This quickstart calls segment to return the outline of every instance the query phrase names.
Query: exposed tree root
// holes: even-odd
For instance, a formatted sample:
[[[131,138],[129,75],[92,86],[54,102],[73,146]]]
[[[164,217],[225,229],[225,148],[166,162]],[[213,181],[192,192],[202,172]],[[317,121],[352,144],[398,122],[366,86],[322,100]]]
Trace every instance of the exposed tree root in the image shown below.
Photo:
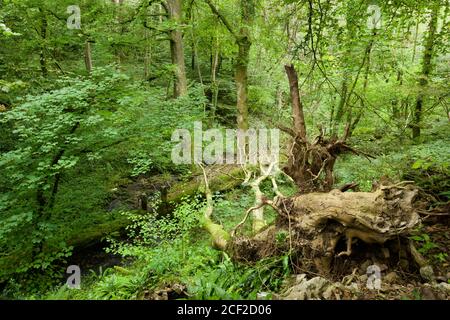
[[[280,252],[291,250],[292,254],[314,261],[315,269],[320,273],[329,273],[331,266],[331,262],[335,257],[348,256],[352,255],[352,246],[355,239],[371,244],[382,244],[389,240],[408,235],[419,222],[419,216],[412,206],[418,191],[411,186],[406,187],[398,186],[381,186],[374,192],[344,193],[338,190],[334,190],[329,193],[311,193],[290,198],[276,197],[273,203],[279,214],[275,226],[252,239],[235,238],[229,248],[238,260],[260,259]],[[346,240],[346,251],[336,252],[336,246],[341,239]],[[277,234],[283,232],[289,235],[284,243],[277,243]]]
[[[406,237],[421,221],[414,207],[414,202],[419,191],[408,182],[395,184],[381,183],[374,192],[357,192],[349,193],[341,192],[358,187],[354,183],[332,190],[334,184],[333,169],[338,155],[348,152],[370,156],[357,151],[345,143],[351,131],[348,123],[342,138],[332,137],[326,139],[324,129],[314,142],[308,141],[302,103],[299,92],[297,75],[293,66],[285,66],[290,85],[292,104],[293,129],[279,126],[292,137],[292,143],[287,164],[283,171],[298,186],[300,195],[285,198],[278,190],[276,178],[282,171],[278,169],[277,163],[272,163],[267,167],[261,166],[259,176],[253,177],[254,172],[246,175],[245,183],[251,187],[255,195],[255,205],[247,211],[242,221],[228,235],[221,226],[214,224],[211,219],[211,214],[205,214],[205,227],[211,235],[216,246],[228,251],[234,259],[242,261],[254,261],[267,257],[288,252],[292,259],[300,263],[304,269],[322,274],[330,273],[333,259],[352,256],[355,241],[381,245],[392,239],[397,239],[400,244],[401,237]],[[253,230],[256,235],[252,238],[237,236],[237,232],[251,214],[253,221]],[[264,208],[268,204],[277,211],[278,215],[274,226],[267,227],[264,220]],[[276,196],[273,200],[268,200],[260,190],[260,185],[265,179],[270,179]],[[212,213],[212,199],[208,194],[208,182],[204,169],[204,178],[207,189],[208,208],[206,212]],[[407,246],[410,255],[414,256],[418,264],[422,263],[413,249]],[[338,244],[345,240],[345,248],[337,253]]]
[[[308,140],[303,109],[303,104],[300,98],[298,83],[298,76],[294,66],[288,64],[285,68],[289,80],[292,103],[292,109],[293,129],[280,125],[277,126],[292,138],[292,143],[289,151],[288,162],[284,169],[285,173],[291,177],[298,187],[300,193],[319,192],[327,192],[331,190],[334,184],[333,170],[337,157],[341,154],[349,152],[370,157],[371,156],[353,148],[346,143],[347,139],[350,135],[351,123],[348,122],[342,138],[338,138],[334,133],[331,137],[326,137],[324,128],[320,127],[320,135],[312,142]]]

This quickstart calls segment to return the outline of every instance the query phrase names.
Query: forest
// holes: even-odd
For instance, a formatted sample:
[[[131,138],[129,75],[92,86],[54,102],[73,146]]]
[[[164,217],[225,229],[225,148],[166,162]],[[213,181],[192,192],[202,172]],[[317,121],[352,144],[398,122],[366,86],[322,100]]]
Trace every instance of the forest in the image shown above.
[[[450,1],[444,0],[0,0],[0,300],[450,300]]]

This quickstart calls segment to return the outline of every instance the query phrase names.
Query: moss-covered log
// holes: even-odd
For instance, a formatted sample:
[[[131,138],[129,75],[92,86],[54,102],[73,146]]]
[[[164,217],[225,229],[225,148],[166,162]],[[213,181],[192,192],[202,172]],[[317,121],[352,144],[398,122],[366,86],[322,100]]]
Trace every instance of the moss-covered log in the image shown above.
[[[129,224],[129,220],[123,216],[118,219],[89,227],[83,232],[72,237],[68,240],[68,244],[76,248],[84,248],[98,243],[101,239],[110,234],[121,231]],[[244,178],[244,173],[240,167],[228,165],[229,166],[213,166],[206,168],[209,179],[209,186],[212,192],[223,191],[231,189],[241,185]],[[169,203],[175,204],[180,201],[183,197],[195,195],[203,184],[203,176],[200,174],[185,182],[178,182],[171,185],[167,191],[167,196],[164,200]],[[137,203],[143,191],[148,195],[155,191],[151,188],[151,180],[133,186],[133,187],[125,190],[121,195],[124,200],[135,205],[130,209],[140,209]],[[205,228],[212,232],[217,233],[217,227],[212,221],[204,220]]]
[[[205,169],[208,177],[210,190],[213,192],[224,191],[232,189],[242,184],[245,177],[244,172],[240,166],[225,165],[223,166],[212,166]],[[171,186],[167,195],[167,201],[172,202],[177,202],[181,200],[181,198],[195,194],[204,183],[204,177],[200,174],[189,180],[190,181],[177,183]]]
[[[107,222],[100,224],[92,225],[91,227],[87,228],[81,233],[74,235],[67,240],[67,244],[76,248],[85,248],[98,243],[106,236],[116,232],[119,232],[125,228],[131,222],[125,217],[120,217],[120,218]]]

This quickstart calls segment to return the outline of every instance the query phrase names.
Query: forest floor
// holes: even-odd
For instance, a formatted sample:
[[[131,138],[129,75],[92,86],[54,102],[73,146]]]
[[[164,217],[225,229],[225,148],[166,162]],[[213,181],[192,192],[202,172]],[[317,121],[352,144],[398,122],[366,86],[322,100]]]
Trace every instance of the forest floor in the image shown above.
[[[353,254],[347,258],[334,258],[332,272],[326,276],[320,276],[309,270],[304,270],[305,274],[298,274],[287,277],[279,291],[270,293],[273,299],[330,299],[334,300],[351,299],[374,300],[397,299],[411,300],[426,299],[430,300],[441,299],[450,299],[450,262],[448,258],[450,254],[450,220],[448,215],[440,216],[422,216],[423,223],[413,238],[419,251],[426,256],[434,272],[433,279],[425,280],[414,262],[406,259],[395,241],[389,241],[384,245],[371,245],[358,241],[353,246]],[[91,270],[100,275],[102,271],[115,266],[127,267],[133,264],[133,260],[123,258],[119,255],[104,252],[102,244],[98,244],[75,253],[70,259],[77,262],[83,270]],[[130,184],[120,187],[114,198],[110,200],[108,208],[112,210],[116,206],[126,204],[132,209],[137,209],[140,204],[136,200],[141,192],[160,192],[162,188],[160,183],[151,183],[160,179],[153,178],[148,181],[141,177]],[[184,283],[170,282],[152,289],[145,289],[142,299],[177,299],[190,297]],[[379,288],[372,288],[368,286],[370,276],[367,272],[368,267],[374,265],[379,266],[381,273]],[[233,199],[236,191],[228,191],[224,196]],[[338,244],[343,249],[345,244],[343,242]]]
[[[102,236],[100,243],[76,250],[66,263],[79,265],[83,273],[83,289],[79,291],[69,290],[61,286],[28,298],[63,299],[282,299],[325,299],[329,300],[356,299],[402,299],[409,300],[432,299],[450,299],[450,219],[448,213],[448,202],[440,200],[426,208],[441,206],[442,215],[428,215],[421,213],[422,224],[405,241],[411,240],[433,269],[433,275],[421,273],[414,259],[403,252],[405,246],[399,246],[397,241],[391,239],[383,245],[367,244],[358,240],[354,243],[351,257],[335,257],[329,275],[318,274],[313,270],[287,270],[282,256],[270,267],[258,263],[250,265],[231,263],[226,255],[211,248],[208,234],[199,227],[195,227],[186,234],[187,240],[180,239],[145,247],[128,246],[136,235],[126,236],[124,232],[114,232],[113,238],[125,245],[125,255],[109,250],[111,243]],[[449,175],[436,172],[436,165],[426,169],[413,169],[415,177],[410,177],[412,162],[403,161],[413,152],[428,160],[432,150],[440,154],[446,143],[446,137],[429,144],[407,146],[402,150],[384,150],[382,146],[378,146],[379,157],[372,161],[351,155],[343,157],[336,167],[337,185],[354,181],[360,182],[360,191],[370,191],[373,183],[388,174],[394,181],[415,180],[423,191],[437,199],[445,190]],[[108,213],[141,209],[140,196],[145,193],[150,205],[154,195],[165,192],[167,185],[172,186],[182,183],[184,188],[197,174],[190,172],[187,176],[165,175],[147,175],[119,180],[103,203],[103,210]],[[247,187],[233,186],[214,193],[214,217],[228,231],[241,221],[246,210],[254,205],[254,194]],[[367,269],[375,264],[380,270],[380,287],[369,288],[374,279]],[[296,189],[287,183],[279,183],[280,191],[287,196],[296,195]],[[267,208],[265,213],[268,224],[274,221],[276,214],[272,208]],[[345,250],[345,243],[343,239],[338,243],[337,252]],[[270,195],[271,185],[262,185],[262,192]],[[246,233],[251,231],[250,225],[245,225],[242,232]],[[177,210],[177,206],[163,209],[173,213]],[[196,208],[192,208],[187,211],[199,214]],[[376,150],[377,146],[372,143],[371,147]]]

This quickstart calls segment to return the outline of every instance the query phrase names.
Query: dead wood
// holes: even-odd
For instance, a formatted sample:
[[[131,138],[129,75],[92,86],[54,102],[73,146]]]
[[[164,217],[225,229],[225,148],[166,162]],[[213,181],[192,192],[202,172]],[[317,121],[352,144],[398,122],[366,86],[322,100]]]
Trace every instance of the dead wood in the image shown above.
[[[237,238],[233,240],[232,249],[237,258],[241,257],[245,260],[259,259],[290,250],[292,254],[313,261],[313,266],[320,273],[326,273],[330,271],[333,258],[341,256],[350,256],[352,252],[352,245],[354,241],[362,241],[369,244],[382,244],[389,240],[407,236],[418,224],[420,219],[413,205],[418,191],[411,186],[385,186],[381,185],[375,192],[362,192],[344,193],[339,190],[333,190],[329,193],[310,193],[289,198],[281,197],[276,197],[273,202],[279,214],[274,227],[266,230],[264,236],[260,235],[252,239]],[[277,243],[276,239],[279,232],[288,232],[288,238],[285,243]],[[341,239],[346,241],[347,246],[345,251],[336,253],[336,246]]]

